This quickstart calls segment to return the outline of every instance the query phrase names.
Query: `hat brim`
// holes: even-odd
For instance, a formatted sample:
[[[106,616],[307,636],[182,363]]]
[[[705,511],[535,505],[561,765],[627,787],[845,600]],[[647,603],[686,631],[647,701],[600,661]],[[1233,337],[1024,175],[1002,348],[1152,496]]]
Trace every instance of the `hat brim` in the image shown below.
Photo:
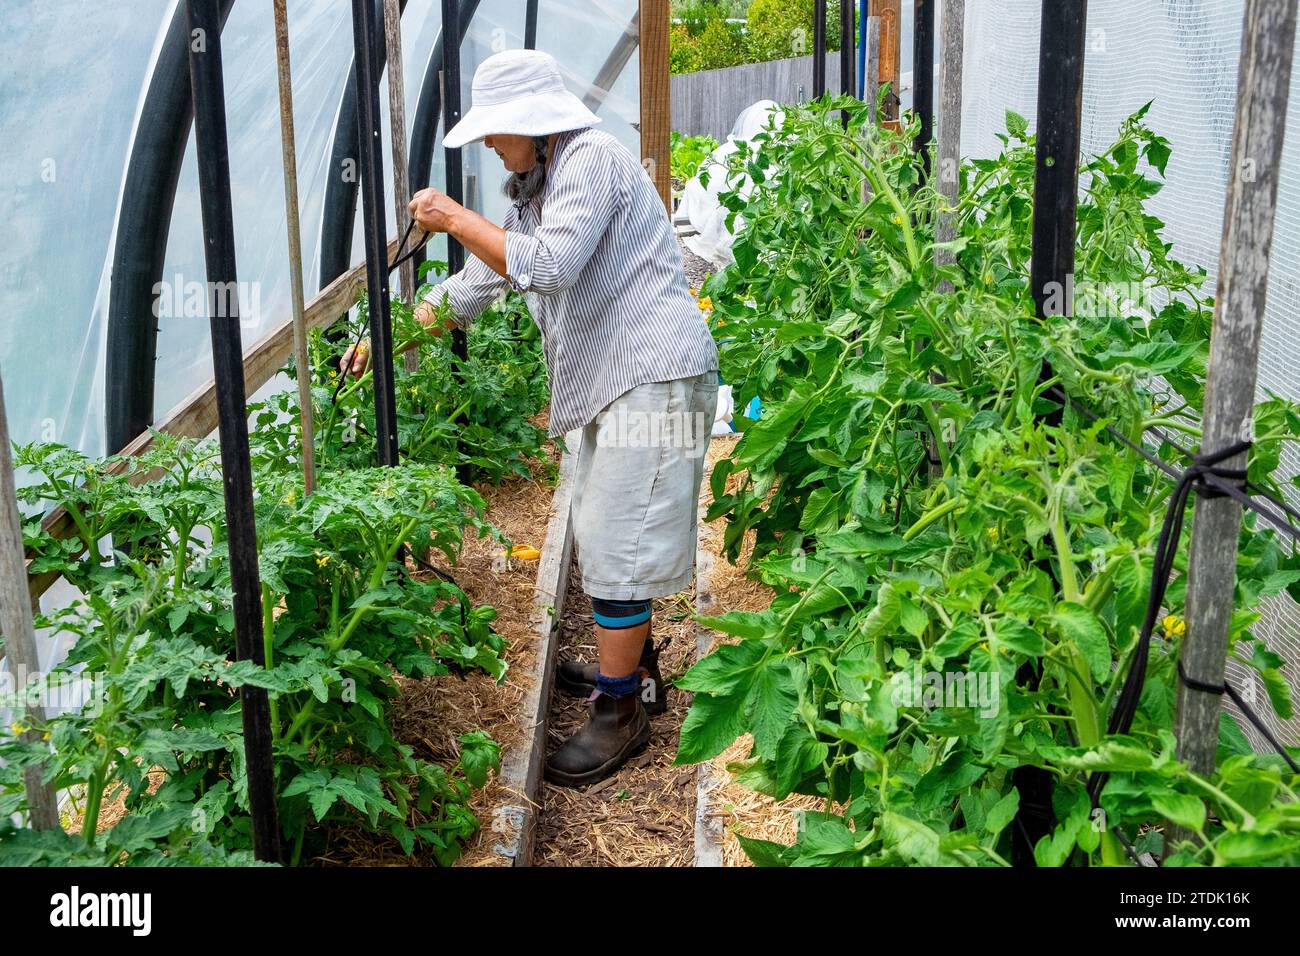
[[[566,90],[527,95],[502,104],[476,105],[444,136],[444,147],[459,148],[492,135],[543,136],[596,125],[603,121],[589,109],[576,96]]]

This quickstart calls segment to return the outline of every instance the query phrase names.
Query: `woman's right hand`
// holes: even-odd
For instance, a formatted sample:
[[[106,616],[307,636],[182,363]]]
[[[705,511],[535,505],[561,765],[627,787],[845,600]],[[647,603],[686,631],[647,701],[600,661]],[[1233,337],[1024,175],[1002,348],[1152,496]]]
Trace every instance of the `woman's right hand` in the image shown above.
[[[344,375],[349,375],[354,378],[359,378],[368,370],[370,358],[370,339],[364,339],[355,346],[350,346],[345,352],[340,362],[340,368]]]
[[[440,337],[449,326],[437,321],[437,311],[434,305],[425,299],[414,309],[414,316],[434,337]]]

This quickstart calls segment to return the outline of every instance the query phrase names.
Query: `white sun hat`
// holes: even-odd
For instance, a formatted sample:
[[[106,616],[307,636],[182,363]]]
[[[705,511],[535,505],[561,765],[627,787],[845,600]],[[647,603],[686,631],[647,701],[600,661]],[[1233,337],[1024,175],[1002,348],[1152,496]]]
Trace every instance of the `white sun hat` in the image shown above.
[[[536,50],[513,49],[494,54],[483,61],[475,72],[472,89],[472,108],[445,136],[444,145],[449,148],[458,148],[488,136],[505,134],[539,136],[592,126],[601,122],[564,84],[557,62],[549,54]]]

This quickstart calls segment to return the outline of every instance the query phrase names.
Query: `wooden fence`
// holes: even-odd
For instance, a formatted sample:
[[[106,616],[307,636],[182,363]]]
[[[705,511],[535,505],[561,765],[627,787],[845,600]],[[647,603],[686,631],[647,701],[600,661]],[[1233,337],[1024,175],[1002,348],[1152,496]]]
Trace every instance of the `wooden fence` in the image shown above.
[[[721,142],[730,131],[740,112],[759,100],[768,99],[783,103],[804,102],[812,98],[813,56],[805,56],[678,75],[671,77],[670,94],[672,130],[688,135],[708,134]],[[828,91],[838,91],[840,82],[840,53],[836,51],[826,54],[826,85]]]

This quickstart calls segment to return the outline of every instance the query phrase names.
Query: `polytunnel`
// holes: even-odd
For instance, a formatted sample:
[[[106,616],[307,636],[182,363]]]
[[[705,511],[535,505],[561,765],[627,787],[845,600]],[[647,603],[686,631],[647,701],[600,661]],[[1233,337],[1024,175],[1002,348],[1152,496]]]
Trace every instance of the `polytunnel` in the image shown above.
[[[0,127],[12,175],[0,194],[12,237],[0,262],[0,867],[53,868],[19,887],[51,927],[114,926],[149,935],[151,895],[167,902],[159,926],[186,912],[186,879],[117,878],[127,867],[324,868],[860,868],[850,911],[933,914],[953,889],[978,909],[1067,929],[1240,928],[1288,898],[1254,870],[1300,866],[1300,752],[1294,699],[1300,655],[1300,185],[1296,0],[193,0],[26,1],[0,40]],[[999,871],[987,884],[948,874],[968,867]],[[73,865],[107,872],[64,884]],[[1070,868],[1068,885],[1031,871]]]

